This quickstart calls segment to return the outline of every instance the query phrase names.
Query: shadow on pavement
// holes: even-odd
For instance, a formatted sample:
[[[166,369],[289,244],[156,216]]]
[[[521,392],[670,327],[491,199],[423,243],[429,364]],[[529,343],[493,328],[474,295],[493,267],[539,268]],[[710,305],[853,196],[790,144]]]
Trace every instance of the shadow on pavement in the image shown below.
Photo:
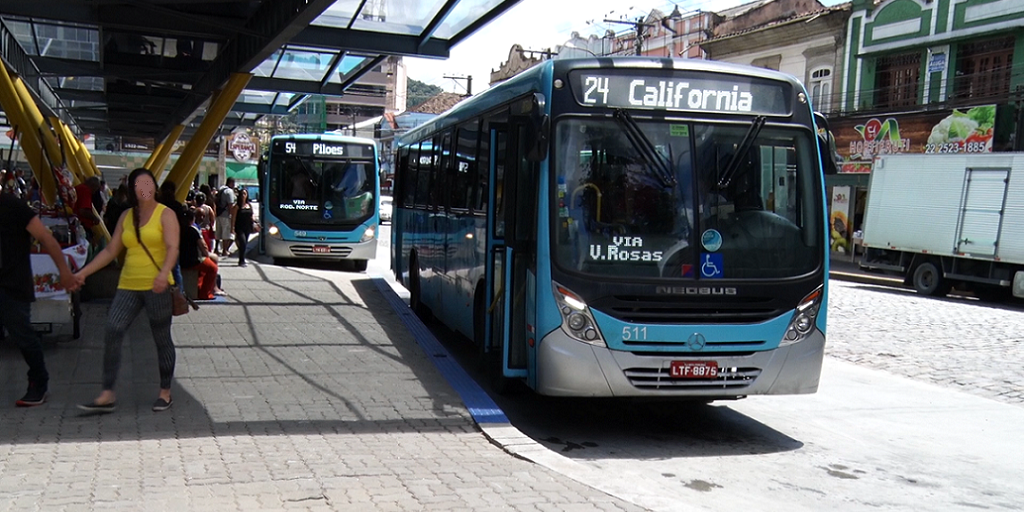
[[[0,342],[0,408],[8,409],[0,417],[3,442],[12,444],[195,438],[238,434],[275,436],[329,433],[424,433],[434,431],[466,431],[476,429],[467,411],[369,280],[354,280],[356,295],[327,280],[284,268],[255,265],[246,273],[224,278],[230,293],[227,303],[204,304],[200,311],[175,319],[174,338],[178,349],[173,408],[158,414],[150,410],[158,388],[157,358],[147,322],[140,318],[129,328],[118,385],[118,411],[100,416],[81,413],[75,405],[91,400],[100,390],[104,326],[108,303],[84,303],[83,334],[79,341],[59,344],[45,342],[50,381],[50,401],[42,407],[15,410],[12,402],[24,392],[25,364],[12,342]]]

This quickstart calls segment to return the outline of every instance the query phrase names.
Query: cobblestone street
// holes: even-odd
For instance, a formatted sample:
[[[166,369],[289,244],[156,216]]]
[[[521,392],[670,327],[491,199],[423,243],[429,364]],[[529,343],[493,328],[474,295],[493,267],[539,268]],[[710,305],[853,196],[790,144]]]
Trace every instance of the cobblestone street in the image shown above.
[[[1020,305],[996,304],[958,297],[940,299],[918,295],[912,290],[890,288],[832,280],[830,284],[827,355],[867,367],[913,378],[1016,404],[1024,403],[1024,313]]]

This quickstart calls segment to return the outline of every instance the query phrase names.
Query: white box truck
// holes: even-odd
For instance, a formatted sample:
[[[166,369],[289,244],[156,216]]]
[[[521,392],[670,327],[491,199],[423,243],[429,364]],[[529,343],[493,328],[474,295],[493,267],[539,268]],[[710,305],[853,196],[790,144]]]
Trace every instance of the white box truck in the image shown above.
[[[903,154],[879,156],[875,159],[870,180],[863,230],[864,255],[860,264],[865,269],[886,271],[899,274],[921,294],[943,296],[953,288],[970,291],[983,298],[1024,297],[1024,153],[991,153],[987,154]]]

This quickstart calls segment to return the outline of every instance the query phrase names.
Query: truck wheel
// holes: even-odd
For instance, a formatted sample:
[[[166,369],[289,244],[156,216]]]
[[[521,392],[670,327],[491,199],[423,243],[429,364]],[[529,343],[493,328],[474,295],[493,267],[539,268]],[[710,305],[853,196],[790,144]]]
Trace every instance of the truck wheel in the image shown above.
[[[934,263],[929,261],[921,264],[914,271],[912,282],[915,289],[918,293],[931,296],[944,296],[950,292],[952,287],[943,277],[942,273]]]

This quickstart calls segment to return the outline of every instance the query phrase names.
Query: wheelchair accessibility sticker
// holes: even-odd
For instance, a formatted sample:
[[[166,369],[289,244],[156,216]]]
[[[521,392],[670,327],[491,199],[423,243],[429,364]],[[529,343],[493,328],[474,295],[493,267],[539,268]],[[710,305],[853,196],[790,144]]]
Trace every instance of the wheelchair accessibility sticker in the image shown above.
[[[724,270],[723,257],[722,253],[701,253],[701,275],[703,278],[714,279],[722,278]]]

